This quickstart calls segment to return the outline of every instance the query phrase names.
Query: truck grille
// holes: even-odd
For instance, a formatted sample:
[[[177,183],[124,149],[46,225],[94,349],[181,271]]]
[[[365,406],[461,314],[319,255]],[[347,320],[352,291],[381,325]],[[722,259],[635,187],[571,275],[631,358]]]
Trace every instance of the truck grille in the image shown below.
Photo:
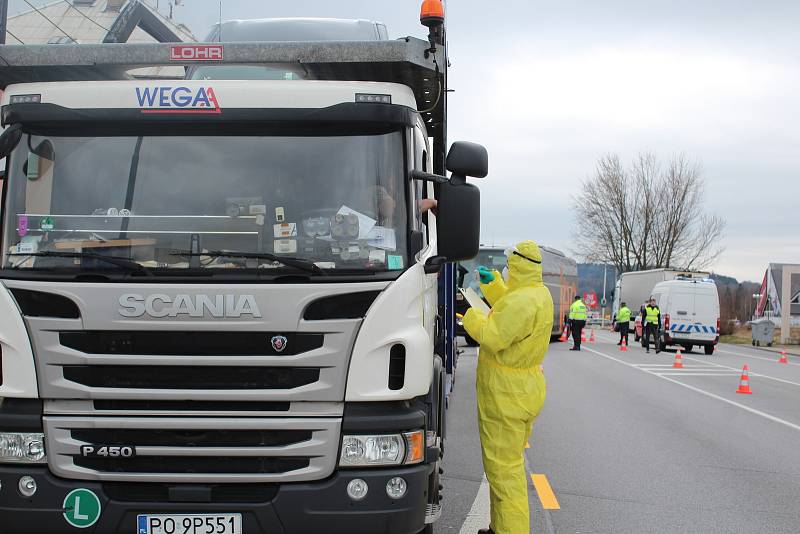
[[[170,474],[195,474],[199,473],[212,474],[267,474],[286,473],[309,467],[309,458],[263,458],[199,457],[143,456],[134,458],[122,460],[118,458],[89,458],[77,457],[73,459],[75,465],[81,467],[108,473],[149,473],[156,472]]]
[[[58,333],[61,345],[89,354],[117,354],[191,356],[258,356],[273,355],[290,356],[305,353],[323,347],[324,335],[315,333],[285,333],[245,332],[163,331],[77,331]],[[280,351],[273,347],[272,339],[277,336],[287,338]]]
[[[92,366],[63,366],[63,375],[65,379],[85,386],[109,388],[144,389],[163,389],[246,390],[293,389],[319,381],[320,369],[295,367],[211,366],[171,366],[119,365],[94,365]]]
[[[311,430],[221,430],[131,429],[98,429],[72,429],[71,434],[72,438],[83,442],[119,446],[123,446],[135,443],[139,446],[186,447],[202,446],[211,447],[237,446],[244,447],[270,447],[291,445],[310,440],[312,436]]]
[[[138,411],[153,412],[157,411],[176,412],[195,412],[199,411],[222,412],[234,412],[238,411],[245,412],[285,412],[290,410],[291,406],[290,402],[226,401],[150,401],[146,400],[140,401],[114,400],[94,400],[93,405],[94,409],[100,411]]]
[[[64,324],[50,319],[31,319],[41,397],[49,399],[85,399],[111,401],[268,403],[273,402],[343,402],[349,357],[357,328],[357,322],[338,323],[322,333],[287,332],[274,336],[280,352],[271,345],[271,332],[227,331],[80,331],[63,329]],[[193,411],[202,411],[199,403]]]
[[[96,417],[44,416],[50,469],[58,476],[76,479],[127,482],[189,482],[194,483],[217,482],[279,482],[317,480],[328,476],[333,472],[338,454],[340,418],[272,418],[258,417],[236,418],[202,417]],[[131,458],[82,457],[81,445],[136,447],[136,456]]]
[[[57,477],[161,491],[167,486],[166,502],[219,502],[221,492],[237,503],[243,498],[234,494],[239,486],[253,488],[259,503],[272,498],[257,487],[276,487],[281,483],[318,481],[330,476],[338,462],[341,426],[351,354],[366,309],[389,282],[349,284],[241,284],[186,283],[179,290],[195,299],[231,294],[251,294],[260,305],[259,317],[218,317],[208,313],[176,317],[130,317],[121,312],[120,303],[124,294],[172,294],[179,289],[157,284],[61,283],[5,280],[2,285],[16,291],[40,292],[33,307],[23,313],[35,359],[39,395],[44,401],[44,422],[49,468]],[[136,447],[135,458],[82,457],[81,445]],[[55,301],[73,303],[80,309],[68,313],[49,306]]]

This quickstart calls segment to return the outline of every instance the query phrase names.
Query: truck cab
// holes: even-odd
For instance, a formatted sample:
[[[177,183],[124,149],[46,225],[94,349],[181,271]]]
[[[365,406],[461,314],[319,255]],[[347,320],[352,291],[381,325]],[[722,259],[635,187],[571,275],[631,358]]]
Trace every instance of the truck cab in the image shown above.
[[[0,152],[7,157],[0,252],[0,343],[3,371],[0,395],[0,488],[0,516],[11,531],[59,533],[90,527],[92,532],[199,533],[212,526],[219,533],[387,532],[405,534],[429,531],[439,512],[439,464],[444,436],[443,365],[439,341],[445,328],[438,293],[442,265],[474,256],[478,251],[479,194],[467,178],[487,175],[487,151],[471,143],[456,143],[444,150],[445,108],[425,105],[440,81],[443,47],[432,56],[427,40],[330,42],[323,51],[315,42],[172,45],[66,45],[56,48],[6,47]],[[215,66],[304,64],[309,79],[130,79],[130,69],[178,62],[192,68],[209,57]],[[421,201],[436,198],[437,210],[423,210]]]

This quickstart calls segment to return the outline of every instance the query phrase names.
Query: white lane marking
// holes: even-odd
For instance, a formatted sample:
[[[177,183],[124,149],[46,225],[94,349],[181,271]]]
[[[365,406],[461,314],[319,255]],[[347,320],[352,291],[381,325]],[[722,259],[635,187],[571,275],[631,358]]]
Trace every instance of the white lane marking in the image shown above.
[[[758,373],[753,372],[749,372],[749,376],[756,377],[765,378],[776,381],[796,386],[800,386],[800,383],[787,380]],[[739,369],[711,362],[706,362],[717,367],[731,370],[736,371],[740,371]],[[707,363],[702,360],[698,360],[693,358],[685,358],[692,361]]]
[[[477,494],[469,512],[466,517],[458,534],[475,534],[478,530],[488,528],[490,521],[490,508],[489,485],[484,473],[482,481]]]
[[[715,352],[719,352],[743,358],[750,358],[777,363],[780,357],[780,353],[776,353],[777,357],[773,359],[760,356],[750,355],[737,353],[722,349],[717,348]],[[800,363],[796,363],[789,361],[788,365],[796,366],[800,366]]]
[[[678,381],[669,377],[656,374],[646,370],[637,368],[633,365],[621,360],[592,349],[586,349],[589,351],[603,357],[629,367],[670,382],[709,397],[742,409],[749,412],[767,419],[784,425],[795,430],[800,431],[800,425],[795,424],[761,411],[698,388]]]
[[[652,374],[659,376],[724,376],[722,377],[731,376],[738,376],[738,373],[733,373],[728,371],[713,373],[703,373],[683,372],[678,371],[674,372],[653,372]]]
[[[664,368],[673,368],[674,364],[634,364],[635,367],[643,369],[649,369],[656,370]],[[693,369],[716,369],[716,366],[706,365],[684,365],[684,368]]]

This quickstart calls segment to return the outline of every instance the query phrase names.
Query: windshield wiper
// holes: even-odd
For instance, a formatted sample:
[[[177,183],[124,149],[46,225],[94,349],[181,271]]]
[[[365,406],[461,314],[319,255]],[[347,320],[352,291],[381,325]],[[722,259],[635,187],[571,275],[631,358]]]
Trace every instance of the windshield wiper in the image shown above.
[[[133,260],[114,256],[108,256],[100,254],[84,252],[48,251],[42,251],[30,253],[11,253],[12,256],[41,257],[75,258],[86,259],[93,259],[114,265],[130,272],[136,272],[145,274],[148,276],[154,276],[151,271]]]
[[[280,263],[284,265],[315,274],[326,275],[329,274],[313,262],[309,260],[295,257],[279,256],[274,254],[266,253],[230,252],[214,250],[203,252],[198,252],[182,251],[173,251],[170,255],[189,257],[207,256],[211,257],[224,258],[263,259]]]

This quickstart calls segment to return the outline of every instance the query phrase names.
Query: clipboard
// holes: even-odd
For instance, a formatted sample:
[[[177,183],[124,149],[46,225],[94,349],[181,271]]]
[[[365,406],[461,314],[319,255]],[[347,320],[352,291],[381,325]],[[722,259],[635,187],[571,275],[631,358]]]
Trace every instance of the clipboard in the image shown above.
[[[473,288],[469,287],[468,289],[459,288],[459,290],[468,302],[470,306],[481,312],[485,315],[488,315],[491,311],[491,309],[480,296]]]

